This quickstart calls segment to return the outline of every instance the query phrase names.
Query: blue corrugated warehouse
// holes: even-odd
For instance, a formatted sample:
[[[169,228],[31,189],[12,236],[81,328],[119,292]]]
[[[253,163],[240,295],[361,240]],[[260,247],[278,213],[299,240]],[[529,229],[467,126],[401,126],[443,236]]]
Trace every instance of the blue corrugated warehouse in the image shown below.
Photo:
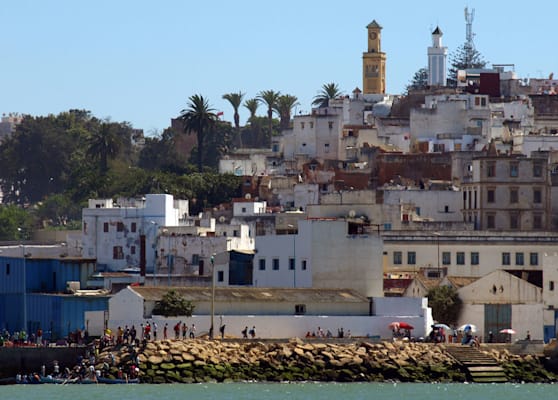
[[[75,290],[77,288],[84,288],[88,278],[95,272],[95,260],[91,259],[64,257],[55,258],[11,257],[0,257],[0,325],[0,329],[6,329],[12,332],[25,328],[29,334],[36,332],[39,327],[43,330],[46,339],[56,340],[67,336],[69,332],[85,329],[84,312],[89,311],[108,311],[108,304],[109,294],[101,292],[91,292]]]

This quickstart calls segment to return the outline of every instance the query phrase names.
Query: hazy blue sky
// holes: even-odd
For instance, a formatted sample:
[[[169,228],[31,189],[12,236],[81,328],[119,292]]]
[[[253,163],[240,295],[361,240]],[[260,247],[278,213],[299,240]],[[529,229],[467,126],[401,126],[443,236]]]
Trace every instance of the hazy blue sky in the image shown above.
[[[232,108],[220,97],[225,93],[241,90],[247,93],[246,98],[255,97],[260,90],[271,89],[298,96],[300,104],[296,111],[310,112],[312,99],[324,83],[336,82],[347,95],[357,86],[362,88],[361,76],[362,54],[367,45],[366,25],[374,19],[382,25],[382,50],[387,53],[387,92],[395,94],[401,93],[416,71],[427,64],[426,50],[431,43],[431,32],[438,24],[444,33],[443,40],[450,53],[465,41],[464,6],[476,9],[473,25],[476,47],[491,64],[515,64],[515,70],[521,78],[546,77],[552,72],[558,73],[558,63],[556,26],[558,3],[550,0],[516,1],[394,1],[350,0],[343,1],[313,0],[250,1],[216,0],[211,1],[165,0],[0,0],[0,38],[1,42],[0,73],[0,113],[17,112],[34,115],[54,114],[74,108],[90,110],[96,117],[129,122],[149,134],[166,128],[186,105],[188,96],[201,93],[217,111],[224,111],[224,119],[232,121]],[[243,108],[241,118],[243,123],[247,115]],[[257,114],[265,115],[262,105]]]

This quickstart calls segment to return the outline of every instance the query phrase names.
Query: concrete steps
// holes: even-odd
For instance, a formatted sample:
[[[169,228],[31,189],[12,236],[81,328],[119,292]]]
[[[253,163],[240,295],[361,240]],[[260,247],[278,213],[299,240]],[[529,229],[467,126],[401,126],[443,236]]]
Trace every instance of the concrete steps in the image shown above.
[[[496,360],[473,347],[460,345],[446,345],[445,350],[461,364],[462,364],[467,371],[468,375],[472,382],[481,383],[499,383],[508,382],[508,379],[503,369]]]

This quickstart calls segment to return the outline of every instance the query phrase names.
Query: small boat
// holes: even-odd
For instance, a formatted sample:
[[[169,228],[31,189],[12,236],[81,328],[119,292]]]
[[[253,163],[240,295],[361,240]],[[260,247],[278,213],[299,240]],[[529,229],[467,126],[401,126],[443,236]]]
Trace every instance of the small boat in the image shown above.
[[[111,379],[113,378],[101,377],[97,377],[98,383],[107,384],[136,384],[140,383],[139,379],[137,378],[123,379],[117,378]]]

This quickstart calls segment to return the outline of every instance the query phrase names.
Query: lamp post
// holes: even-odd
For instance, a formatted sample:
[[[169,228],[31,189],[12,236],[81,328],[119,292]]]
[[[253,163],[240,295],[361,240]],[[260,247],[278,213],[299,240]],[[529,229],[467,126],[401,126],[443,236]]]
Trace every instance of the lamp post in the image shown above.
[[[210,339],[213,339],[214,335],[214,319],[215,287],[215,272],[214,268],[215,260],[215,253],[213,253],[210,259],[212,270],[211,274],[212,276],[212,281],[211,302],[211,307],[210,312],[211,316],[210,327],[209,335]]]
[[[292,229],[293,229],[293,277],[293,288],[296,288],[296,243],[295,226],[291,224],[288,224],[288,227]]]
[[[435,232],[433,233],[437,238],[437,272],[438,278],[441,278],[440,269],[440,238],[441,234],[439,232]]]
[[[26,264],[25,243],[21,242],[22,253],[23,259],[22,257],[23,273],[22,281],[23,289],[23,315],[22,313],[23,321],[23,326],[22,328],[24,332],[27,332],[27,302],[26,289],[27,291],[26,284]],[[21,228],[17,228],[21,236],[23,231]]]

